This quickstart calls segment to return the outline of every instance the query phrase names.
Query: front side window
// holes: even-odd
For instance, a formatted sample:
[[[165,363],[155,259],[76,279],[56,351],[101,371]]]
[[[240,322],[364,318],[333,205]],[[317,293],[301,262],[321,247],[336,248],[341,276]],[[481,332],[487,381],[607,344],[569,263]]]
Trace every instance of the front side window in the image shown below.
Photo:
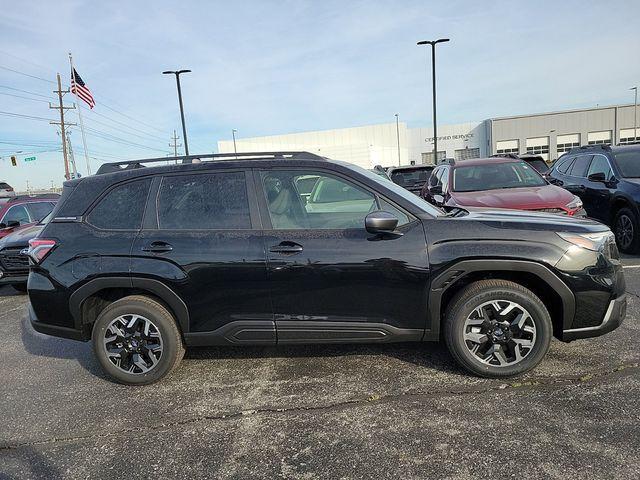
[[[245,176],[245,172],[222,172],[218,173],[185,175],[165,177],[162,182],[157,203],[158,215],[158,225],[160,229],[195,230],[226,229],[251,229],[251,223]]]
[[[0,223],[7,225],[9,222],[16,221],[21,224],[30,223],[31,221],[25,205],[17,205],[8,209],[4,216],[0,221]]]
[[[587,177],[593,174],[599,173],[603,173],[605,176],[605,180],[608,181],[612,178],[612,172],[607,159],[601,155],[595,155],[590,165],[587,173]]]
[[[151,183],[151,179],[143,179],[130,182],[117,186],[109,191],[99,202],[90,213],[87,218],[88,223],[98,228],[109,230],[136,230],[141,228],[143,214],[149,188]]]
[[[454,168],[453,181],[453,191],[460,192],[464,192],[511,188],[545,186],[546,182],[533,168],[524,162],[511,162],[507,163],[491,163],[468,166],[462,166]]]
[[[368,213],[377,210],[388,211],[399,217],[399,224],[408,223],[408,216],[387,202],[380,202],[374,194],[346,180],[325,173],[294,171],[271,171],[262,173],[262,182],[273,229],[337,229],[364,228],[364,220]],[[311,176],[317,177],[312,190],[309,194],[299,189],[300,179]]]

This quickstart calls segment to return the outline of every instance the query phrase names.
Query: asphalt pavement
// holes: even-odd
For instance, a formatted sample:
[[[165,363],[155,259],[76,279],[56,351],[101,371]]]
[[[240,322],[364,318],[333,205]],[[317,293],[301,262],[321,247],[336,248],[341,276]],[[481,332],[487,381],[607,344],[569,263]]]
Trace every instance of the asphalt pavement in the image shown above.
[[[484,478],[631,479],[640,477],[640,258],[626,257],[624,263],[630,300],[627,318],[621,327],[607,336],[565,344],[555,340],[544,362],[528,375],[506,381],[480,379],[467,374],[456,366],[443,346],[432,344],[411,344],[360,346],[316,346],[189,349],[180,367],[164,381],[148,387],[129,387],[116,384],[105,378],[91,352],[90,345],[37,334],[27,320],[27,298],[8,287],[0,288],[0,479],[123,478],[289,478],[312,479],[409,478],[458,479]]]

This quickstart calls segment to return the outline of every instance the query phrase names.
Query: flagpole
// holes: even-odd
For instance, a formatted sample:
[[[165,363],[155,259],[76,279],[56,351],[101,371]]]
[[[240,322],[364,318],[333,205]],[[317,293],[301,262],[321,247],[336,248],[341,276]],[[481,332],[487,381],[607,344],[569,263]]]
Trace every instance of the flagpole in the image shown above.
[[[91,175],[91,168],[87,148],[85,133],[84,129],[82,113],[81,100],[75,92],[74,94],[78,104],[78,113],[80,126],[83,145],[84,154],[87,168],[87,175]],[[69,57],[71,69],[71,75],[74,76],[74,68],[73,64],[72,55],[69,51]]]

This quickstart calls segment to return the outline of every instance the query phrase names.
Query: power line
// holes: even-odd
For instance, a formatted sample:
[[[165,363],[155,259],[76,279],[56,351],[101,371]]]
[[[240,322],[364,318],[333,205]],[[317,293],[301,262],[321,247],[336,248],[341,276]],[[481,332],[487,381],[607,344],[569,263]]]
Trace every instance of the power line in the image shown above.
[[[20,118],[30,119],[42,121],[53,121],[54,119],[37,116],[35,116],[20,114],[12,112],[0,111],[0,115],[2,115]]]
[[[130,135],[147,140],[150,138],[163,141],[164,139],[155,135],[145,132],[122,122],[112,119],[107,116],[91,110],[92,114],[97,115],[115,123],[122,125],[128,129],[143,133],[149,138],[133,133],[97,120],[93,118],[89,118],[90,121],[127,134]]]
[[[48,103],[50,103],[46,100],[42,99],[37,99],[19,95],[4,92],[0,92],[0,95],[10,96],[12,97],[30,100],[33,101]]]
[[[36,79],[43,81],[48,83],[55,84],[55,82],[46,79],[42,77],[37,76],[26,73],[16,70],[0,65],[0,69],[6,70],[17,74]]]
[[[11,90],[29,94],[49,99],[53,97],[39,93],[29,91],[5,85],[0,85],[0,88],[3,88]]]

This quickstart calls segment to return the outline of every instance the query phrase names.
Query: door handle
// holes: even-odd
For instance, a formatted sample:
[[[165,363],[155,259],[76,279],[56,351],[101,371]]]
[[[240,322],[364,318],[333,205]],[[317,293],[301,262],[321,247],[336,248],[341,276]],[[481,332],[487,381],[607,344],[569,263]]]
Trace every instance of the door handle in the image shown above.
[[[174,247],[168,243],[161,241],[155,241],[151,243],[142,247],[142,251],[146,252],[157,253],[164,253],[172,251]]]
[[[269,251],[273,253],[290,254],[298,253],[303,251],[303,247],[295,242],[288,241],[284,241],[279,244],[269,247]]]

